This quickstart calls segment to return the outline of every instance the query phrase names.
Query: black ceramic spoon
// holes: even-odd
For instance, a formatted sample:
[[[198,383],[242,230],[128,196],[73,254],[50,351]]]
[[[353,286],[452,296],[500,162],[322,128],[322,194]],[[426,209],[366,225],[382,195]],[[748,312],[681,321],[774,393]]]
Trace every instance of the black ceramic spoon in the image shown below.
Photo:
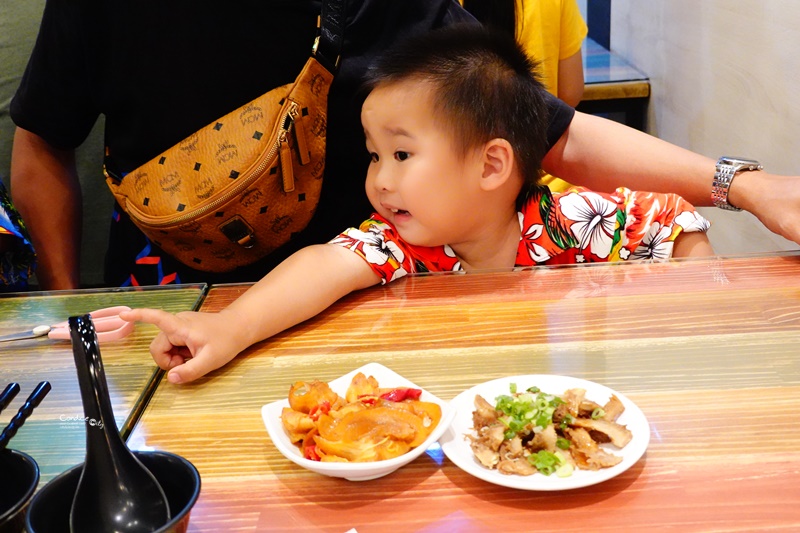
[[[6,387],[0,395],[0,413],[2,412],[18,393],[20,391],[20,387],[18,383],[12,382],[6,386]]]
[[[9,423],[0,434],[0,449],[5,448],[10,440],[17,432],[34,410],[41,402],[51,389],[50,383],[46,381],[42,381],[37,386]],[[16,393],[15,391],[11,396],[12,398]],[[16,389],[19,390],[18,384]]]
[[[161,487],[149,470],[142,465],[122,440],[115,422],[95,329],[90,316],[85,315],[68,318],[74,356],[86,420],[86,458],[73,501],[70,516],[70,527],[72,532],[85,532],[96,531],[120,533],[151,532],[159,529],[169,521],[170,513],[166,497]]]

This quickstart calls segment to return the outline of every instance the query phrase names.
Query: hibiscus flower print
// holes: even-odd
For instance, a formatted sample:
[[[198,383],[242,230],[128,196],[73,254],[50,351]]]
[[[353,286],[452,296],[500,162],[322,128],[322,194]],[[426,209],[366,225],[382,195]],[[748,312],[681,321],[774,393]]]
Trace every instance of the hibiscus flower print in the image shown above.
[[[449,245],[444,245],[440,247],[418,247],[406,249],[406,253],[413,255],[411,263],[414,267],[410,267],[413,272],[430,272],[453,271],[462,271],[461,264],[454,251]]]
[[[634,259],[639,260],[661,260],[670,259],[673,246],[672,238],[672,227],[664,226],[656,222],[649,227],[640,244],[632,254]]]
[[[384,234],[377,225],[370,225],[367,232],[355,230],[362,234],[363,250],[367,261],[380,266],[393,258],[397,263],[402,264],[405,259],[405,255],[399,246],[395,242],[386,240]]]
[[[390,280],[382,280],[382,284],[394,281],[407,275],[409,273],[401,265],[393,271]]]
[[[358,229],[351,228],[330,242],[334,244],[341,245],[353,250],[364,258],[368,263],[381,267],[380,271],[384,272],[383,283],[393,281],[404,276],[409,272],[402,266],[406,256],[403,251],[395,242],[385,239],[385,235],[378,224],[371,224],[365,223]]]
[[[595,193],[588,192],[582,194],[570,193],[559,198],[559,205],[564,216],[572,222],[570,229],[578,241],[581,250],[589,249],[591,253],[603,259],[607,258],[611,250],[616,229],[616,218],[617,204]]]
[[[683,211],[675,218],[675,222],[687,232],[697,231],[702,232],[706,232],[710,227],[710,222],[695,211]]]
[[[456,255],[455,251],[448,245],[444,245],[442,249],[443,255],[447,258],[452,260],[452,265],[450,268],[451,271],[457,272],[462,270],[461,264]]]
[[[544,230],[544,224],[533,224],[524,230],[524,214],[520,212],[518,213],[520,225],[522,231],[521,238],[522,244],[524,245],[530,259],[537,263],[542,263],[546,261],[551,257],[547,250],[536,241],[541,238]]]

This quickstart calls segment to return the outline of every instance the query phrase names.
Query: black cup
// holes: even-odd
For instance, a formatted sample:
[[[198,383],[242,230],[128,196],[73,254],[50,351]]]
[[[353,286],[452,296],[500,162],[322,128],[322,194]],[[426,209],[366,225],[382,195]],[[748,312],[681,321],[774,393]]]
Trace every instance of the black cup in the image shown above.
[[[139,460],[154,476],[163,489],[169,504],[171,519],[167,524],[153,533],[184,533],[188,527],[190,513],[199,496],[201,482],[199,473],[192,463],[180,456],[163,451],[143,452],[134,452]],[[69,533],[69,518],[73,498],[83,468],[82,464],[70,469],[48,482],[34,497],[30,504],[25,525],[29,533]]]
[[[0,449],[0,472],[4,472],[0,482],[0,533],[18,533],[23,530],[25,522],[25,513],[32,498],[39,481],[40,473],[37,463],[27,454],[12,449]]]

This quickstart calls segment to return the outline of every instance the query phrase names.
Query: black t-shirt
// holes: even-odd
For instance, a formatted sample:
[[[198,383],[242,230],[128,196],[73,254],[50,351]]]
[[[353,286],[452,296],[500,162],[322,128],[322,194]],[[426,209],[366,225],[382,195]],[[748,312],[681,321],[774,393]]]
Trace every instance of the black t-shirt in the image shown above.
[[[15,123],[61,149],[75,148],[84,141],[100,113],[105,115],[105,142],[110,154],[109,165],[122,174],[134,169],[212,121],[273,88],[292,82],[308,59],[315,34],[320,0],[235,0],[224,3],[189,0],[103,0],[48,0],[34,51],[10,110]],[[325,242],[347,227],[358,223],[372,212],[363,188],[368,162],[360,119],[361,97],[357,96],[361,76],[372,59],[398,38],[472,18],[452,0],[348,0],[342,61],[329,95],[326,169],[321,200],[311,224],[297,238],[259,263],[224,274],[201,273],[182,265],[151,245],[123,214],[112,225],[106,263],[106,284],[115,285],[131,283],[255,281],[296,249],[307,244]],[[571,108],[551,97],[551,123],[548,137],[552,145],[563,133],[574,115]],[[106,187],[99,178],[97,187]]]

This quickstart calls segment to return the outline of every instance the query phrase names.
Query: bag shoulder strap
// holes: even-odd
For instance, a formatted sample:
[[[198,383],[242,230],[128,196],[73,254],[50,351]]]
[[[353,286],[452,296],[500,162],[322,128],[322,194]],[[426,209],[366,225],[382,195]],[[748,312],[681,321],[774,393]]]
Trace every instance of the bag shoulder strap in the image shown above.
[[[335,73],[338,67],[342,49],[346,11],[346,0],[323,0],[320,19],[320,30],[314,48],[314,55],[318,62],[324,66],[328,71]]]

